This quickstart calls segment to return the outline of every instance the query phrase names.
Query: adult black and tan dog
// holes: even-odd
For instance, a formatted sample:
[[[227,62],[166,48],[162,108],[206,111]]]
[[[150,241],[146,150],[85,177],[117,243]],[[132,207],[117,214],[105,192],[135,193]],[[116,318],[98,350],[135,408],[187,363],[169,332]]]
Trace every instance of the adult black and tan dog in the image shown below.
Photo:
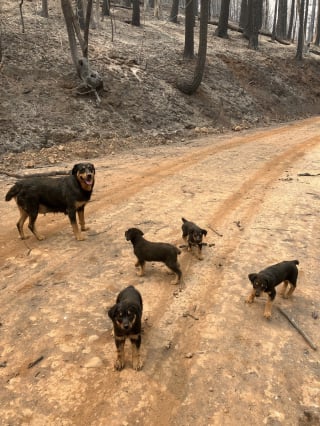
[[[197,255],[199,260],[203,259],[202,253],[203,237],[207,235],[207,230],[200,228],[199,226],[192,222],[184,218],[182,218],[182,237],[188,244],[188,248],[191,252],[193,246],[197,248]]]
[[[176,278],[173,282],[173,284],[179,284],[182,276],[182,273],[178,262],[177,257],[181,252],[181,250],[171,244],[159,242],[149,242],[143,238],[143,232],[137,228],[129,228],[125,233],[125,237],[127,241],[131,241],[137,260],[134,267],[140,267],[140,271],[137,275],[143,276],[145,271],[145,264],[147,261],[162,262],[172,271],[176,274]]]
[[[125,365],[124,347],[126,338],[130,338],[132,349],[132,365],[135,370],[140,370],[142,367],[142,363],[140,357],[141,333],[141,323],[143,307],[143,303],[141,295],[133,286],[128,286],[118,294],[115,305],[109,309],[108,314],[113,323],[114,329],[114,336],[117,353],[117,358],[114,366],[116,370],[122,370]]]
[[[265,307],[264,316],[269,319],[271,316],[272,304],[276,295],[275,287],[283,282],[283,287],[280,293],[284,298],[290,297],[296,288],[298,275],[298,270],[297,265],[299,265],[299,260],[294,260],[292,261],[285,261],[272,265],[257,273],[250,273],[248,277],[252,284],[253,289],[246,301],[248,303],[253,303],[255,297],[259,297],[261,292],[267,293],[268,297]],[[288,284],[290,289],[287,290]]]
[[[67,214],[70,220],[73,231],[77,240],[84,240],[81,232],[89,229],[85,227],[84,209],[85,205],[90,199],[94,185],[95,179],[95,169],[93,164],[89,163],[79,163],[74,166],[70,175],[62,177],[30,176],[16,182],[6,195],[5,200],[9,201],[14,197],[20,212],[20,217],[17,226],[21,239],[26,239],[23,228],[26,218],[29,218],[29,228],[39,241],[45,239],[37,231],[35,223],[39,213],[60,212]],[[78,214],[81,230],[79,230],[76,217],[76,211]]]

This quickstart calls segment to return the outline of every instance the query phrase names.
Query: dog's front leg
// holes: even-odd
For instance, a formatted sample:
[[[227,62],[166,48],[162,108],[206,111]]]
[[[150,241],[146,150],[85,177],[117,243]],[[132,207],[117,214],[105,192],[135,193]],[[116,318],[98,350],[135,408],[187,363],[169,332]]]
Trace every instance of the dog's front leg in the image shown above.
[[[140,334],[136,336],[130,336],[130,338],[132,346],[132,363],[133,369],[137,370],[137,371],[141,370],[143,366],[140,356],[141,334],[140,336]]]
[[[256,291],[254,288],[248,297],[247,296],[246,303],[252,303],[254,302],[255,294],[256,296]]]
[[[269,295],[265,306],[264,315],[265,318],[270,319],[271,317],[272,306],[273,298],[272,300],[270,296]]]
[[[71,208],[69,209],[68,210],[68,214],[71,225],[75,236],[78,241],[80,241],[84,240],[84,237],[82,235],[80,230],[79,229],[76,218],[76,210],[75,208]]]
[[[117,350],[117,358],[114,365],[114,368],[119,371],[123,369],[125,365],[124,358],[124,353],[125,337],[121,337],[115,336],[115,342]]]
[[[86,227],[85,223],[84,210],[84,206],[79,209],[78,210],[78,216],[81,229],[81,231],[85,231],[89,230],[89,227]]]
[[[200,244],[198,244],[198,260],[202,260],[204,259],[202,253],[202,245]]]
[[[138,259],[136,263],[135,262],[135,267],[140,269],[141,270],[137,271],[137,275],[139,276],[143,276],[145,272],[145,262],[141,260]]]

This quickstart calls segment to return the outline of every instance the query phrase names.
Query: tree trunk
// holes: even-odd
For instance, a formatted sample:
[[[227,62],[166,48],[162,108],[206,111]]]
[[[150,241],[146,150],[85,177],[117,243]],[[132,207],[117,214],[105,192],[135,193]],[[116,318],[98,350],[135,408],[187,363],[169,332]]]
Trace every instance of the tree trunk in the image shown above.
[[[316,30],[316,36],[314,44],[317,46],[319,46],[320,44],[320,0],[318,0],[318,11],[317,15]]]
[[[285,40],[287,36],[287,0],[279,0],[278,5],[277,27],[276,33],[278,38]]]
[[[295,59],[302,61],[303,57],[304,34],[304,16],[305,0],[301,0],[300,2],[299,15],[299,25],[298,38],[297,49]]]
[[[293,26],[295,14],[295,0],[292,0],[291,7],[289,23],[288,31],[287,36],[287,40],[292,40],[293,32]]]
[[[132,25],[135,26],[140,26],[140,4],[139,0],[132,0],[133,9],[132,10]]]
[[[241,3],[240,17],[239,24],[240,28],[244,29],[246,27],[248,16],[248,0],[242,0]]]
[[[105,16],[110,16],[110,4],[109,0],[103,0],[102,9],[102,15]]]
[[[49,17],[48,12],[48,0],[42,0],[42,9],[40,13],[41,16],[47,18]]]
[[[172,3],[172,5],[170,13],[169,21],[173,23],[178,23],[179,4],[179,0],[173,0]]]
[[[248,19],[247,24],[244,30],[244,34],[249,40],[249,48],[256,50],[258,49],[258,38],[262,23],[262,0],[248,0]]]
[[[205,68],[207,48],[207,35],[208,29],[209,7],[209,0],[201,0],[200,5],[201,5],[200,16],[200,23],[199,42],[198,57],[193,80],[191,83],[183,82],[177,85],[178,89],[184,93],[190,95],[194,93],[198,88],[201,84]]]
[[[192,59],[194,56],[194,28],[195,20],[194,13],[193,0],[188,0],[185,11],[185,35],[184,54],[184,58],[188,59]]]
[[[230,0],[223,0],[221,4],[221,7],[218,26],[215,32],[216,35],[221,38],[228,38],[228,32],[227,34],[228,28],[229,10],[230,4]]]

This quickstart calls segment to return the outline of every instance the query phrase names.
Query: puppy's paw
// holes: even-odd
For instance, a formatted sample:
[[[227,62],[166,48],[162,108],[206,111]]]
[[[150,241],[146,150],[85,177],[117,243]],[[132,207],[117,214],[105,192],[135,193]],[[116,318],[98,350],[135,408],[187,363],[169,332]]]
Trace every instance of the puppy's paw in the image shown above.
[[[245,303],[246,303],[250,304],[254,302],[254,296],[251,295],[251,294],[246,298]]]
[[[81,231],[86,231],[90,230],[90,227],[86,226],[81,226]]]
[[[80,234],[76,236],[77,241],[84,241],[85,239],[85,237],[81,234]]]

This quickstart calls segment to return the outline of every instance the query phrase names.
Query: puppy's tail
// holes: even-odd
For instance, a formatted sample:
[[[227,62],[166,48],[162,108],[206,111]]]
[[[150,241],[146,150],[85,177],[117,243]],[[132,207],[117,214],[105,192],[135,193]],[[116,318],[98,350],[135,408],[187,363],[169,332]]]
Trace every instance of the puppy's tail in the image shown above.
[[[299,265],[299,260],[293,260],[293,264],[294,263],[297,265]]]
[[[20,190],[20,186],[16,183],[8,192],[5,197],[6,202],[7,201],[10,201],[13,197],[17,196]]]

